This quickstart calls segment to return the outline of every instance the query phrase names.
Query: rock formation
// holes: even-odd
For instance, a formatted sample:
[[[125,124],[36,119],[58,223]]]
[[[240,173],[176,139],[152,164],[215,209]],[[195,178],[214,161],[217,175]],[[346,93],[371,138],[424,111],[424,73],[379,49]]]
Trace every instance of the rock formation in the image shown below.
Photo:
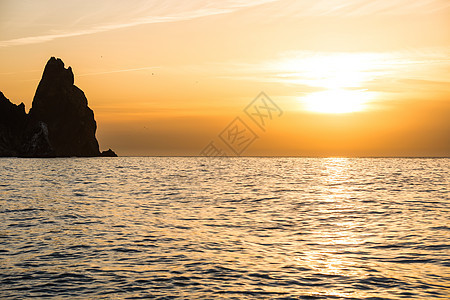
[[[117,156],[111,149],[100,154],[98,143],[95,134],[97,127],[93,112],[88,106],[87,100],[82,90],[74,85],[74,77],[71,67],[66,69],[61,59],[52,57],[46,64],[42,78],[37,88],[29,114],[26,114],[23,103],[17,106],[11,103],[1,93],[0,98],[0,156],[47,157],[63,157],[76,156],[81,157],[104,156]]]
[[[102,151],[100,154],[100,156],[105,157],[117,157],[117,155],[113,150],[109,149],[105,151]]]
[[[22,142],[22,134],[26,125],[27,119],[27,115],[25,111],[25,107],[23,103],[19,105],[12,104],[3,94],[4,93],[0,92],[0,156],[18,156],[20,153],[19,149],[21,148]]]

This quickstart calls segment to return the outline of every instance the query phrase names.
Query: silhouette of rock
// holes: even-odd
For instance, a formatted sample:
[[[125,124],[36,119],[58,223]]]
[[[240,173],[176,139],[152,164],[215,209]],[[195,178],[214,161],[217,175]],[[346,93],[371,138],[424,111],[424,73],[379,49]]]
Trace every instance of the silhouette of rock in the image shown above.
[[[25,127],[27,119],[27,115],[25,112],[25,107],[23,103],[16,105],[12,103],[6,98],[2,92],[0,92],[0,156],[6,157],[17,156],[19,155],[19,151],[22,141],[22,133]]]
[[[48,140],[53,152],[54,156],[100,156],[99,146],[95,136],[97,126],[94,117],[93,111],[88,107],[86,98],[82,90],[74,85],[74,77],[71,67],[66,69],[61,59],[56,59],[53,57],[48,61],[44,70],[42,78],[38,86],[29,115],[33,125],[31,132],[40,131],[48,131]],[[47,130],[40,122],[46,123]],[[33,156],[39,156],[39,153],[32,153]]]
[[[100,155],[100,156],[105,157],[118,157],[117,155],[113,150],[109,149],[106,151],[102,151]]]
[[[76,156],[80,157],[103,156],[118,156],[110,149],[101,154],[99,150],[99,146],[95,135],[97,127],[93,112],[88,106],[87,100],[82,90],[74,85],[74,77],[71,67],[66,69],[61,59],[53,57],[46,64],[42,78],[37,88],[29,114],[27,116],[23,103],[18,106],[13,104],[1,94],[0,101],[0,156],[47,157],[63,157]]]

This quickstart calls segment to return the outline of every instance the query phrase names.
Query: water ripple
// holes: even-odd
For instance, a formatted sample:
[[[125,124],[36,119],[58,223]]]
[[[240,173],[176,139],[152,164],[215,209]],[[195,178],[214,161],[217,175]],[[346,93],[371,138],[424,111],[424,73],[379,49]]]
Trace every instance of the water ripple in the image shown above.
[[[120,158],[109,160],[96,158],[34,159],[0,159],[0,299],[49,298],[94,299],[347,299],[445,299],[450,294],[449,193],[448,176],[450,169],[448,159],[355,159],[271,158]]]

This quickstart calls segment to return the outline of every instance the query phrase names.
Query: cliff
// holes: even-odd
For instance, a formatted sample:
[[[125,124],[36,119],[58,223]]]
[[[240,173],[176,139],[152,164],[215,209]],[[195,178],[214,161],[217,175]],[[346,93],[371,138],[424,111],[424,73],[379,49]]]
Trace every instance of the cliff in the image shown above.
[[[0,156],[18,156],[20,152],[19,150],[22,144],[22,136],[27,120],[27,115],[25,111],[25,107],[23,103],[19,105],[12,104],[3,94],[4,93],[0,92]]]
[[[45,157],[68,157],[72,156],[83,157],[106,156],[116,156],[113,151],[105,151],[100,154],[98,141],[95,136],[97,127],[93,111],[88,107],[88,103],[83,91],[74,85],[74,77],[71,67],[66,69],[61,59],[52,57],[46,64],[42,77],[35,94],[29,114],[26,114],[24,104],[14,105],[1,93],[0,98],[0,156]]]

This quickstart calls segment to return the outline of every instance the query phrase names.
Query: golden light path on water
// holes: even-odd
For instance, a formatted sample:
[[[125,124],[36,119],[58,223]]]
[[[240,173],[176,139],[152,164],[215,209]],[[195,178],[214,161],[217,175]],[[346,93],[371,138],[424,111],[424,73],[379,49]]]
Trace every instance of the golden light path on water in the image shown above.
[[[78,299],[110,297],[143,299],[163,297],[206,299],[300,298],[305,297],[352,299],[386,298],[391,299],[444,297],[448,291],[447,279],[450,274],[448,266],[448,175],[450,166],[448,159],[281,158],[253,158],[124,157],[115,159],[4,159],[0,161],[2,167],[0,193],[3,197],[0,248],[0,280],[8,284],[8,290],[0,290],[0,297],[7,299],[20,292],[25,297],[46,298],[50,293]]]

